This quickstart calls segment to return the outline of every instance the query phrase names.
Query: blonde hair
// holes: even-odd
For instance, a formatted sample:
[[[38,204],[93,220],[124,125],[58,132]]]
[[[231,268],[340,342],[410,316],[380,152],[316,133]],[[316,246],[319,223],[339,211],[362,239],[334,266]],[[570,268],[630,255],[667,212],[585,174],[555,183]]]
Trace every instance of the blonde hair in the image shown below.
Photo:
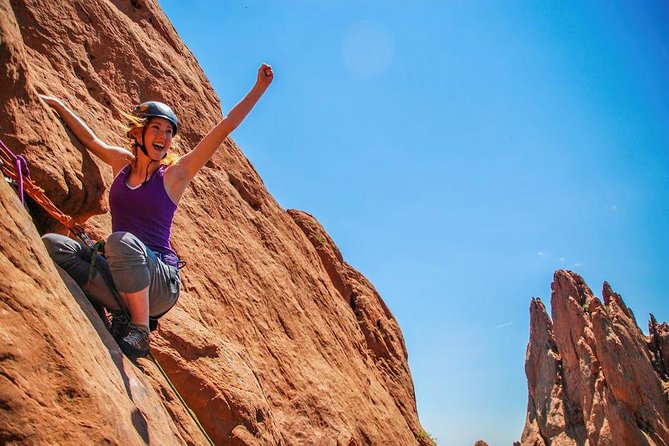
[[[126,135],[130,140],[130,149],[135,158],[135,162],[137,158],[137,152],[139,145],[136,139],[131,134],[132,130],[143,128],[148,122],[150,118],[142,118],[125,113],[123,113],[124,117],[128,120],[128,124],[124,127]],[[164,158],[160,160],[160,164],[168,166],[173,164],[181,157],[172,151],[172,150],[177,148],[180,141],[180,136],[175,135],[172,140],[170,151]]]

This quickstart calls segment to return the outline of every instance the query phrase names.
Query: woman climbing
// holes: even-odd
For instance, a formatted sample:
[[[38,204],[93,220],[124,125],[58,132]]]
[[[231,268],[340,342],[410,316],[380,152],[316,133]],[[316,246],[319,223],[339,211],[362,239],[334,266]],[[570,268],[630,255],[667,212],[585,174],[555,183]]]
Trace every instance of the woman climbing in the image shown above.
[[[112,146],[100,140],[84,122],[59,99],[48,96],[40,96],[46,103],[57,111],[70,129],[86,148],[112,168],[114,178],[109,197],[113,233],[108,237],[105,247],[106,260],[100,256],[95,257],[95,268],[91,268],[93,253],[88,247],[70,238],[56,234],[46,234],[43,239],[50,255],[82,288],[93,301],[109,310],[111,314],[110,331],[126,354],[133,357],[146,356],[149,351],[149,318],[162,315],[172,307],[178,298],[180,283],[178,269],[179,261],[170,243],[172,221],[179,202],[190,181],[218,149],[226,138],[244,119],[267,89],[274,77],[270,65],[263,64],[258,71],[257,80],[250,92],[191,151],[179,158],[168,154],[179,125],[175,113],[167,105],[154,101],[144,102],[133,110],[127,134],[130,140],[131,149]],[[125,316],[124,308],[129,311],[130,321]]]

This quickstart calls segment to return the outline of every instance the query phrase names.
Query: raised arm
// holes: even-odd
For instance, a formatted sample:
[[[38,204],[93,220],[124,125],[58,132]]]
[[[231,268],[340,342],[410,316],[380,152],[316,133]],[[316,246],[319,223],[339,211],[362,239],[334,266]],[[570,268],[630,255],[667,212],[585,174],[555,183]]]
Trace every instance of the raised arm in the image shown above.
[[[258,71],[257,79],[256,83],[249,93],[231,110],[229,114],[208,133],[197,145],[194,149],[180,159],[173,167],[177,169],[180,179],[179,183],[185,188],[188,183],[206,163],[221,145],[231,132],[238,127],[252,109],[271,83],[273,79],[273,73],[271,67],[266,64],[262,64]],[[176,195],[182,195],[178,191]]]
[[[130,151],[120,147],[112,146],[99,139],[87,125],[68,107],[59,99],[51,96],[50,96],[40,95],[41,99],[58,113],[72,132],[87,149],[113,168],[115,172],[131,161],[134,157]]]

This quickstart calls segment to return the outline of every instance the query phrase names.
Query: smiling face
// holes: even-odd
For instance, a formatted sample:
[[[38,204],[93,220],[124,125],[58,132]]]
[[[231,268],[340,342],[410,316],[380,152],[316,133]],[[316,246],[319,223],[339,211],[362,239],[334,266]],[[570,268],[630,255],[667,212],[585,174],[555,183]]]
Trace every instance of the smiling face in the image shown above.
[[[152,160],[158,161],[162,159],[167,153],[172,144],[173,134],[173,127],[170,121],[166,119],[158,117],[154,117],[149,120],[143,130],[138,128],[136,138],[141,144],[143,132],[144,145],[149,156]]]

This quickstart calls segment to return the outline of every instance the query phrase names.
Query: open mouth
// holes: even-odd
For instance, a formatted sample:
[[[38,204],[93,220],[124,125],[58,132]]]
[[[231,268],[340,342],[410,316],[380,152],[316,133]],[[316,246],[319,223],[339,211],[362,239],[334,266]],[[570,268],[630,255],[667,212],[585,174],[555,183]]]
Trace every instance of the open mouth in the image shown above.
[[[156,143],[152,144],[153,149],[157,151],[162,151],[164,149],[164,145],[159,143]]]

